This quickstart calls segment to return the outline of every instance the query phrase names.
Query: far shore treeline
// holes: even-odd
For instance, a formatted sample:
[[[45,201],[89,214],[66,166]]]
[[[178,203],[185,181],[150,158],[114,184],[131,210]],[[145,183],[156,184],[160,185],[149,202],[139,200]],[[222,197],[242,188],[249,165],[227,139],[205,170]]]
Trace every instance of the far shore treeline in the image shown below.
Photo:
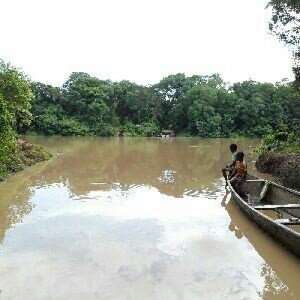
[[[31,82],[31,89],[34,95],[31,106],[28,111],[22,110],[22,114],[18,115],[16,126],[17,133],[24,133],[29,132],[47,135],[81,135],[114,136],[121,130],[128,136],[155,136],[163,129],[172,129],[178,135],[208,137],[227,137],[240,135],[254,137],[260,137],[274,131],[292,131],[299,132],[300,108],[300,93],[295,90],[290,82],[281,82],[276,84],[247,81],[235,83],[231,85],[226,84],[218,74],[208,76],[196,75],[188,77],[183,74],[177,74],[166,77],[156,84],[149,86],[142,86],[129,81],[114,82],[109,80],[102,80],[85,73],[73,72],[62,87],[55,87],[41,83]]]
[[[0,176],[20,169],[36,160],[41,160],[48,155],[35,148],[28,152],[29,146],[22,143],[18,145],[17,140],[19,134],[66,135],[82,136],[86,135],[101,136],[115,136],[121,131],[127,136],[156,136],[162,129],[172,129],[177,135],[205,137],[232,137],[237,136],[260,137],[275,132],[293,132],[299,135],[300,129],[300,93],[291,83],[284,81],[275,84],[250,81],[239,82],[229,85],[217,74],[186,76],[182,73],[167,76],[157,83],[150,86],[144,86],[128,81],[114,82],[110,80],[101,80],[86,73],[74,72],[60,88],[37,82],[33,82],[20,70],[1,60],[0,61]],[[22,149],[27,151],[25,157]]]

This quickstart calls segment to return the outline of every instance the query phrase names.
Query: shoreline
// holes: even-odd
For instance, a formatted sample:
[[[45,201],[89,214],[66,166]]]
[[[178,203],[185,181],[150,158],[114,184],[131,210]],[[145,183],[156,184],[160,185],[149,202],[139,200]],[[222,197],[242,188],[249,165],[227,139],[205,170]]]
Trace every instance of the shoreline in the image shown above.
[[[48,151],[40,145],[32,144],[22,139],[18,139],[16,145],[16,149],[15,153],[11,153],[10,161],[5,165],[5,170],[2,170],[2,174],[0,177],[0,182],[5,181],[9,177],[14,174],[25,169],[27,167],[34,165],[39,162],[47,161],[53,157],[53,154]]]
[[[269,152],[269,153],[261,155],[257,158],[255,165],[257,170],[262,173],[267,173],[272,175],[279,179],[280,183],[285,186],[290,188],[300,190],[300,153],[291,153],[285,154],[273,152]]]

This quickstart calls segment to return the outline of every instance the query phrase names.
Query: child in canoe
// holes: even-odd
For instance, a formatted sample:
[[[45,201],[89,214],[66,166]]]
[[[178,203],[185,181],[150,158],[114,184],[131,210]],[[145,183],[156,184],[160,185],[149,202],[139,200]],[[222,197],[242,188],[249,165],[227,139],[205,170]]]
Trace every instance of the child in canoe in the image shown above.
[[[232,186],[236,189],[239,189],[242,183],[245,181],[247,173],[247,165],[244,161],[244,153],[242,152],[238,152],[236,155],[235,172],[236,172],[233,178],[230,179],[230,182]]]
[[[232,178],[234,176],[235,172],[236,157],[237,153],[237,145],[235,144],[231,144],[230,147],[229,147],[232,154],[232,160],[231,164],[227,165],[226,166],[226,167],[222,169],[222,172],[225,179],[226,185],[227,187],[227,180]],[[227,174],[228,171],[228,176]]]

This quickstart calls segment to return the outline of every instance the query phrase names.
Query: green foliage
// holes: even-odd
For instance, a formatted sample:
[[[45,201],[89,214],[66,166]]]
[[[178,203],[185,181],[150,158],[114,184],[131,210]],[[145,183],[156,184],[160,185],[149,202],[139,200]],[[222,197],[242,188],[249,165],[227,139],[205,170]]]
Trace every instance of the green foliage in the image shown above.
[[[84,135],[88,135],[90,132],[90,128],[72,118],[69,118],[63,115],[59,115],[59,110],[56,109],[56,107],[49,107],[45,112],[45,114],[40,115],[35,118],[34,122],[35,126],[34,129],[36,132],[40,132],[47,135],[62,135],[66,136],[71,135],[78,135],[76,136]]]
[[[270,0],[268,3],[268,7],[270,7],[272,11],[272,15],[271,19],[269,23],[269,27],[270,31],[288,46],[293,52],[294,62],[293,71],[295,76],[295,80],[294,85],[299,92],[300,90],[300,0]]]
[[[83,135],[89,135],[90,131],[90,130],[88,127],[72,118],[63,117],[59,122],[58,124],[59,128],[58,132],[55,134],[60,134],[65,136],[72,135],[78,136]]]
[[[15,152],[16,148],[15,145],[16,137],[11,127],[11,123],[12,117],[10,112],[9,114],[7,102],[5,101],[3,96],[2,96],[0,92],[0,178],[3,178],[5,174],[9,171],[8,168],[9,162],[11,159],[11,155]]]
[[[221,128],[220,126],[221,120],[221,116],[217,113],[215,108],[217,104],[218,100],[218,90],[210,87],[202,87],[201,86],[192,88],[187,94],[187,98],[191,104],[188,111],[189,127],[191,132],[197,135],[204,137],[216,137],[220,136],[220,132]]]
[[[269,152],[292,153],[300,153],[300,137],[294,133],[280,132],[276,133],[275,133],[264,136],[262,140],[261,145],[254,151],[259,155],[263,155],[268,153]]]
[[[19,70],[6,63],[0,59],[0,92],[7,104],[7,108],[11,116],[11,121],[14,128],[19,132],[23,132],[27,130],[29,125],[31,121],[31,112],[30,114],[31,102],[34,97],[29,79]]]
[[[292,45],[299,46],[300,24],[300,0],[272,0],[267,4],[272,10],[272,17],[269,23],[269,27],[272,32],[288,45]]]
[[[163,129],[172,129],[176,133],[206,137],[226,137],[237,135],[260,137],[278,130],[300,130],[300,94],[288,83],[271,84],[248,81],[234,84],[228,87],[218,75],[205,76],[195,75],[187,78],[184,74],[170,75],[152,86],[146,87],[127,81],[115,82],[99,80],[85,73],[72,73],[69,79],[61,89],[38,83],[33,85],[36,98],[31,110],[34,117],[30,130],[42,134],[114,136],[117,132],[117,128],[124,126],[125,134],[132,136],[154,136]]]
[[[300,94],[290,83],[284,82],[274,84],[246,81],[227,86],[219,75],[204,76],[196,75],[187,78],[184,74],[171,75],[151,86],[143,86],[127,81],[115,82],[100,80],[85,73],[72,73],[66,83],[60,88],[40,83],[31,83],[22,72],[0,61],[0,177],[4,177],[5,173],[18,170],[48,156],[37,148],[31,148],[32,152],[20,151],[17,145],[17,135],[15,131],[22,133],[28,130],[39,134],[54,135],[82,135],[115,136],[120,128],[129,136],[157,136],[162,129],[172,129],[178,134],[206,137],[253,136],[265,136],[262,145],[257,151],[262,154],[268,151],[299,151],[299,138],[294,134],[288,134],[285,140],[279,138],[283,134],[273,134],[273,132],[300,132]]]
[[[98,127],[96,131],[94,132],[97,136],[108,137],[116,136],[117,134],[117,128],[114,127],[110,124],[105,123],[101,123]]]
[[[22,133],[29,127],[31,120],[31,114],[29,110],[33,99],[34,95],[31,89],[31,85],[27,77],[20,71],[1,60],[0,61],[0,180],[4,178],[8,173],[17,171],[22,169],[29,164],[29,158],[32,165],[35,162],[49,158],[50,154],[40,147],[31,145],[31,150],[23,151],[24,150],[17,141],[17,135],[15,131]],[[27,152],[29,156],[25,156]]]
[[[123,128],[124,131],[126,136],[136,137],[137,136],[143,136],[144,133],[141,125],[136,125],[130,122],[129,122],[125,124]]]
[[[29,81],[23,73],[1,60],[0,61],[0,179],[4,177],[9,172],[20,169],[22,168],[22,164],[17,154],[15,129],[22,131],[29,125],[31,119],[31,115],[29,111],[30,107],[30,102],[33,98],[33,94],[31,90]]]
[[[160,127],[153,121],[148,121],[150,122],[146,122],[142,123],[142,127],[144,132],[144,136],[150,137],[157,136],[160,132]]]
[[[52,154],[50,153],[42,147],[38,145],[33,145],[25,142],[25,148],[23,142],[25,141],[21,141],[18,145],[17,154],[18,152],[18,157],[21,162],[21,167],[30,166],[36,163],[37,162],[48,160],[52,157]]]
[[[137,136],[143,136],[150,137],[155,136],[159,134],[160,130],[159,126],[154,122],[152,121],[149,122],[145,122],[139,125],[138,123],[137,125],[130,122],[128,122],[124,125],[123,129],[125,133],[126,136],[136,137]]]

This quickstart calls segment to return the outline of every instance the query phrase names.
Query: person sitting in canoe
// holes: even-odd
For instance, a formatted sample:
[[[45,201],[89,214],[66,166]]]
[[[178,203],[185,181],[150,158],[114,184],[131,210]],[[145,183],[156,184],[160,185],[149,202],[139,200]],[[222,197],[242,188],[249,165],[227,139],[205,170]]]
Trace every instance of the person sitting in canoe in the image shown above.
[[[228,165],[226,165],[226,167],[222,169],[222,172],[225,179],[226,185],[227,187],[227,180],[232,178],[234,176],[235,172],[236,157],[237,153],[237,145],[235,144],[231,144],[230,147],[229,147],[232,154],[232,163]],[[227,174],[228,171],[228,176]]]
[[[235,171],[236,171],[235,175],[230,179],[230,182],[234,189],[238,191],[241,186],[241,184],[245,181],[247,174],[247,165],[244,161],[244,153],[242,152],[238,152],[236,155]]]

